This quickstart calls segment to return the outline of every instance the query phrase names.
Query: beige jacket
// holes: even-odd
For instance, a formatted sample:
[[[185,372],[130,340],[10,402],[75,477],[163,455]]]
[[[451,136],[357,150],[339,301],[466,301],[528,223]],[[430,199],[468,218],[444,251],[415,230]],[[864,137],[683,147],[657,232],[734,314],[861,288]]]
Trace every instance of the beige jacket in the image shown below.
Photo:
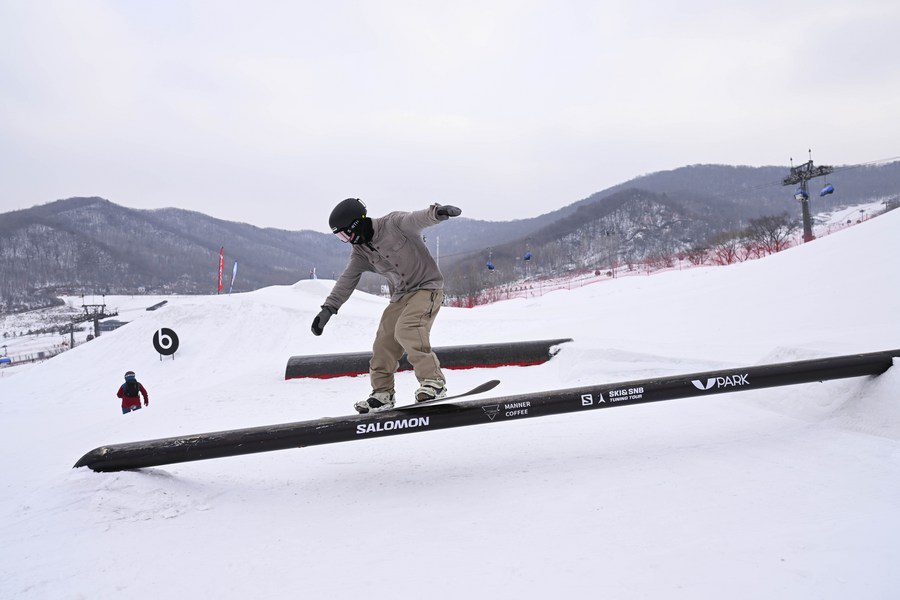
[[[391,302],[395,302],[408,293],[423,289],[443,290],[443,276],[422,239],[421,231],[440,222],[436,214],[438,203],[426,209],[412,212],[392,212],[380,218],[373,218],[373,238],[369,244],[353,245],[349,263],[338,279],[332,291],[323,304],[335,312],[347,301],[356,287],[363,272],[369,271],[379,273],[388,279],[391,295]]]

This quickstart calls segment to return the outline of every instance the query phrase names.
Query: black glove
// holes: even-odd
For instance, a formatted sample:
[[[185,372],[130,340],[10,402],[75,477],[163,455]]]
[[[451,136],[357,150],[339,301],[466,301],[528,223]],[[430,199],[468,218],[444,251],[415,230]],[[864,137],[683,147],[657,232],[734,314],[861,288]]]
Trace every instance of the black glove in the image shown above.
[[[450,205],[444,205],[438,207],[436,211],[436,215],[439,220],[443,221],[448,219],[451,217],[456,217],[461,215],[461,209],[457,207]]]
[[[329,307],[323,305],[322,309],[314,319],[311,328],[313,335],[319,336],[322,334],[325,326],[331,317],[335,312]]]

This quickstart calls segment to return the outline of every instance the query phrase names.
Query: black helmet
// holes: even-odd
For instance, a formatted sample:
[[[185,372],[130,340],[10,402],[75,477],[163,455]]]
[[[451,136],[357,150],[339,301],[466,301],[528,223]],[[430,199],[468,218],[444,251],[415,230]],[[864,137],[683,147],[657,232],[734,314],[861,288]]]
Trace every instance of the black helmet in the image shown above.
[[[127,379],[136,377],[135,373],[133,371],[129,371],[125,373],[125,378]]]
[[[329,225],[333,233],[339,236],[344,242],[361,243],[371,238],[371,220],[366,217],[366,205],[358,198],[349,198],[340,202],[333,210],[329,218]]]
[[[343,230],[350,230],[357,221],[366,216],[366,206],[359,198],[349,198],[338,203],[331,213],[328,221],[333,233]]]

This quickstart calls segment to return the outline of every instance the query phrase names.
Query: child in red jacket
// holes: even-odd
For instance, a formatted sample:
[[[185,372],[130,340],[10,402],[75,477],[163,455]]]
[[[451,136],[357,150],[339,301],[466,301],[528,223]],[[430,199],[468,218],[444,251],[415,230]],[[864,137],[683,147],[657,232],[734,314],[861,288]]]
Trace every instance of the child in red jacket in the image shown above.
[[[125,382],[118,390],[117,396],[122,399],[122,413],[125,414],[141,408],[140,396],[142,393],[144,400],[144,406],[149,406],[149,399],[147,391],[136,379],[134,371],[128,371],[125,375]]]

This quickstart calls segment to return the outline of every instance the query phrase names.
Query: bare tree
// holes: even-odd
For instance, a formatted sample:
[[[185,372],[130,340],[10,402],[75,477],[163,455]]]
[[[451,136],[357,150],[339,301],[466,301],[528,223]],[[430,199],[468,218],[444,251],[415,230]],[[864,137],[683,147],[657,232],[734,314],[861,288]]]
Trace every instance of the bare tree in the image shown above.
[[[711,258],[714,263],[720,265],[726,265],[734,263],[739,260],[739,252],[741,244],[741,240],[739,235],[733,232],[728,232],[716,236],[710,240],[710,244]]]
[[[791,238],[799,228],[799,223],[785,212],[780,215],[766,216],[751,220],[744,234],[757,248],[757,255],[779,252],[789,246]]]
[[[687,260],[693,265],[697,266],[701,265],[706,261],[710,251],[709,245],[701,244],[695,244],[686,253]]]

